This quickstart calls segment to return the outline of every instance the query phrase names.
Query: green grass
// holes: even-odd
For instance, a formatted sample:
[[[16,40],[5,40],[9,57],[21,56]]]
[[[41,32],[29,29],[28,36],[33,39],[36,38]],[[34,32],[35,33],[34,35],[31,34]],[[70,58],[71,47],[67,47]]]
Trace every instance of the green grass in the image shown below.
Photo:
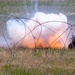
[[[43,1],[40,1],[38,2],[38,7],[40,9],[40,8],[45,8],[47,6],[47,8],[46,9],[51,10],[52,9],[51,13],[53,11],[54,12],[54,10],[56,9],[56,11],[59,11],[59,10],[61,11],[67,13],[67,12],[74,12],[75,10],[74,11],[75,1],[74,0],[66,0],[66,1],[53,1],[53,0],[50,1],[45,1],[43,0]],[[4,12],[7,9],[9,10],[10,9],[10,11],[12,11],[13,12],[15,10],[13,9],[13,11],[12,11],[12,8],[14,8],[17,9],[18,6],[20,10],[20,7],[24,7],[24,1],[23,0],[21,1],[22,0],[16,1],[16,0],[13,1],[13,0],[7,0],[7,1],[5,1],[3,0],[3,1],[2,0],[0,1],[0,9],[1,11],[0,11],[0,14],[1,14],[6,12]],[[28,7],[28,10],[31,7],[31,5],[33,6],[34,9],[34,6],[33,5],[35,5],[35,2],[32,3],[32,5],[31,2],[29,0],[27,0],[27,2],[25,4]],[[53,10],[53,9],[55,9]],[[11,9],[10,9],[11,8]],[[7,12],[7,11],[6,11]]]
[[[23,8],[23,1],[12,1],[6,0],[8,1],[0,1],[0,15],[8,15],[10,12],[10,14],[13,13],[15,14],[16,13],[21,11],[19,10]]]
[[[75,69],[69,69],[55,68],[48,68],[44,70],[40,70],[39,68],[31,68],[29,69],[16,67],[12,65],[4,65],[6,66],[2,66],[2,68],[0,70],[0,74],[3,75],[75,75]]]
[[[9,6],[13,7],[11,6],[15,7],[13,6],[19,6],[23,5],[23,2],[22,1],[18,1],[14,0],[16,1],[0,1],[0,7],[4,7],[8,6],[11,7]]]
[[[66,15],[67,15],[69,21],[68,22],[72,24],[74,24],[75,23],[74,18],[75,20],[74,16],[75,18],[75,1],[74,0],[70,0],[60,1],[62,0],[58,1],[52,1],[54,0],[48,1],[46,1],[42,0],[44,1],[39,1],[38,4],[38,10],[41,11],[41,10],[48,13],[48,12],[51,13],[60,13],[60,12]],[[3,19],[8,17],[2,15],[10,15],[10,14],[20,17],[24,17],[25,13],[27,14],[28,11],[29,11],[30,14],[32,12],[30,8],[31,8],[31,5],[32,5],[33,9],[35,9],[35,5],[34,7],[35,3],[34,1],[32,4],[30,4],[32,3],[28,0],[27,0],[27,4],[26,2],[25,4],[23,0],[6,0],[8,1],[2,0],[4,1],[0,0],[0,19],[5,20]],[[27,12],[26,7],[25,10],[24,8],[26,5],[28,10]]]

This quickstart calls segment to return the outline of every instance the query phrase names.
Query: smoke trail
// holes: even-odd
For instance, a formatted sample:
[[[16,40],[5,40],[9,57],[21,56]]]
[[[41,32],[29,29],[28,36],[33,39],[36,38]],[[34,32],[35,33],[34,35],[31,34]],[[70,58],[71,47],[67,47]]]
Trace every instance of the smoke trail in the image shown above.
[[[70,42],[71,33],[68,32],[71,31],[67,28],[69,27],[67,23],[67,21],[68,21],[66,16],[61,13],[57,14],[52,14],[54,13],[48,14],[46,14],[42,12],[36,12],[34,16],[34,17],[27,21],[25,19],[21,19],[20,21],[20,19],[16,19],[15,21],[15,19],[11,19],[6,22],[7,26],[7,30],[10,38],[9,43],[12,48],[14,45],[19,46],[20,44],[20,48],[22,46],[28,48],[32,48],[36,47],[39,48],[39,47],[43,48],[47,47],[58,48],[63,48],[65,44],[66,49],[67,48]],[[12,44],[12,45],[10,44],[11,42]]]

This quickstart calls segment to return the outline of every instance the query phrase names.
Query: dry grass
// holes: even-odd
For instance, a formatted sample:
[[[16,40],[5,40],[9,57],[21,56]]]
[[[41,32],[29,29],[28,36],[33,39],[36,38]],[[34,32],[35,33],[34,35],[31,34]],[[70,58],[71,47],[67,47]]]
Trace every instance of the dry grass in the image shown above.
[[[10,50],[4,49],[6,50],[2,49],[0,51],[0,66],[7,64],[10,64],[15,65],[21,67],[32,68],[30,67],[38,68],[39,67],[43,69],[44,67],[44,69],[49,68],[53,68],[53,67],[65,69],[75,69],[75,50],[68,50],[64,49],[60,50],[55,49],[57,50],[53,49],[34,49],[36,50],[32,49],[16,49],[18,50],[14,49]]]
[[[0,49],[0,74],[3,75],[75,75],[75,50],[59,49],[20,49],[22,48],[17,49],[13,48],[15,49],[11,49],[11,51],[7,49]]]

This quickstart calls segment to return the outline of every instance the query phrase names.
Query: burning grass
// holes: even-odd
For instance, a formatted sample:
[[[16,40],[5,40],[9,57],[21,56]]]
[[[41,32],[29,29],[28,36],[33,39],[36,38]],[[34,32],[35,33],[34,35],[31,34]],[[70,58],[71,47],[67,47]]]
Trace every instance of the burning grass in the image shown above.
[[[45,74],[49,75],[51,74],[52,75],[75,75],[75,50],[73,49],[74,50],[62,49],[48,49],[50,48],[44,49],[39,48],[41,49],[24,49],[22,48],[16,49],[15,48],[11,50],[4,49],[0,49],[0,67],[1,65],[0,70],[0,74],[5,75],[5,74],[10,75],[18,75],[16,74],[21,75],[36,75],[34,74],[39,75],[47,75]]]

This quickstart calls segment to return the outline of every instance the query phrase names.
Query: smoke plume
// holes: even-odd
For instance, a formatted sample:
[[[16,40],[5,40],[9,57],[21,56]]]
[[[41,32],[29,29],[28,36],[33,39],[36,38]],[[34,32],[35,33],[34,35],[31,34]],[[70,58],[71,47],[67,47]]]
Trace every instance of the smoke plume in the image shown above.
[[[65,15],[61,13],[57,14],[52,13],[50,14],[46,14],[42,12],[36,12],[34,16],[30,19],[26,20],[27,19],[11,19],[6,22],[7,26],[7,31],[10,38],[11,39],[7,40],[8,45],[10,47],[12,48],[14,46],[19,47],[32,48],[36,48],[34,47],[39,48],[44,48],[48,47],[53,48],[63,48],[63,47],[67,48],[70,42],[71,33],[68,32],[71,31],[67,28],[69,27],[67,23],[67,21],[68,21],[66,16]],[[7,44],[4,45],[4,47],[6,47],[5,45],[7,45]]]

